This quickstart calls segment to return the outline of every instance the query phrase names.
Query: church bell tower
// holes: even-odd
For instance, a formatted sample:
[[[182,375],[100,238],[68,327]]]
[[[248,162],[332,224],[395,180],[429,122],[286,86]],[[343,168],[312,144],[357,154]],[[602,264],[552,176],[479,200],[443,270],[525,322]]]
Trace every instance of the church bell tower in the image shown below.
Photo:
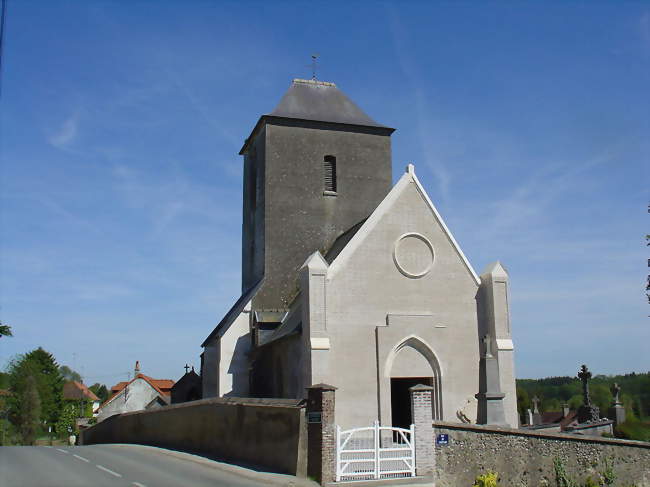
[[[394,129],[379,124],[370,118],[333,83],[295,79],[273,112],[261,117],[240,151],[244,158],[243,221],[242,232],[242,292],[246,291],[263,280],[253,300],[253,310],[285,310],[298,292],[297,270],[316,249],[326,256],[338,238],[366,219],[388,193],[392,180],[390,137]]]

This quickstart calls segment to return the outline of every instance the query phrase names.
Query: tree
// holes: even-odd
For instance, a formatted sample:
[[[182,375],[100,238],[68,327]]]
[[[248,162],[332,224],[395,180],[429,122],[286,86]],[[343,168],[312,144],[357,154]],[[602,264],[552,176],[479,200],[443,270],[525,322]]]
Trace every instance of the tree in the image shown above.
[[[3,325],[1,322],[0,324],[0,337],[5,336],[13,336],[11,328],[9,325]]]
[[[10,420],[17,425],[28,409],[31,400],[28,393],[30,386],[27,379],[31,377],[35,382],[40,401],[39,408],[40,422],[53,425],[57,422],[62,404],[62,392],[64,380],[53,356],[40,347],[22,356],[17,357],[11,361],[8,368],[9,380],[9,388],[12,393],[8,398]]]
[[[562,411],[562,404],[559,399],[555,398],[544,398],[541,405],[541,412],[555,412]]]
[[[42,406],[42,420],[52,425],[56,423],[61,409],[63,400],[62,393],[64,382],[65,382],[59,371],[59,368],[54,357],[42,348],[41,347],[25,355],[26,360],[33,363],[39,372],[36,377],[39,384],[39,390]]]
[[[95,383],[88,388],[99,398],[101,402],[103,402],[107,400],[109,395],[109,392],[106,385],[97,383]]]
[[[78,406],[76,402],[67,402],[63,407],[59,416],[59,419],[55,426],[56,433],[60,436],[68,435],[76,431],[76,419],[79,415]]]
[[[59,371],[63,378],[68,381],[73,381],[82,382],[82,378],[80,374],[69,367],[65,365],[63,365],[59,367]]]
[[[516,391],[517,399],[517,407],[520,419],[523,425],[527,423],[526,413],[527,409],[531,408],[531,404],[528,392],[523,388],[517,387]]]
[[[28,375],[25,380],[25,389],[22,401],[22,408],[19,412],[18,417],[18,424],[24,445],[33,445],[39,431],[41,411],[41,403],[36,380],[33,375]]]

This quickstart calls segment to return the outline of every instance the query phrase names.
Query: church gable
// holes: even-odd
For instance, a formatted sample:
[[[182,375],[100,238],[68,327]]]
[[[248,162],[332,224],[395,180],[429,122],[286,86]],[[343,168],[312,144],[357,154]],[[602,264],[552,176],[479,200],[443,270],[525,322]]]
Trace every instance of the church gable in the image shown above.
[[[479,278],[417,178],[413,166],[409,165],[406,172],[376,209],[332,261],[328,273],[328,278],[333,280],[337,274],[351,267],[357,268],[361,261],[367,261],[367,272],[381,276],[391,275],[395,276],[399,274],[414,281],[451,278],[455,280],[472,281],[476,287],[481,284]]]

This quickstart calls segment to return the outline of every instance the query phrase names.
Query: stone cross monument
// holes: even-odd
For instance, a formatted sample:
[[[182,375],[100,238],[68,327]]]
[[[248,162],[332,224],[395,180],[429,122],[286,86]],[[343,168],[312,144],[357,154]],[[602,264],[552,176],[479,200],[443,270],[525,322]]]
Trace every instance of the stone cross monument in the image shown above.
[[[609,388],[614,400],[612,405],[609,410],[609,418],[614,420],[617,426],[622,423],[625,422],[626,418],[625,409],[621,402],[619,397],[621,388],[616,382]]]
[[[616,405],[621,404],[620,401],[619,396],[621,388],[620,387],[617,383],[615,383],[611,386],[610,390],[612,394],[614,397],[614,404]]]
[[[531,424],[534,425],[538,425],[542,423],[541,412],[540,414],[539,407],[540,400],[535,394],[531,400],[533,404],[532,420]]]
[[[586,365],[583,364],[577,376],[581,380],[583,389],[583,405],[578,410],[578,420],[580,423],[600,421],[600,415],[599,408],[592,404],[590,398],[588,381],[592,376]]]
[[[537,414],[539,414],[539,405],[540,399],[536,396],[534,396],[531,400],[533,404],[533,412]]]
[[[501,392],[499,380],[499,365],[496,357],[491,354],[491,336],[485,335],[482,340],[484,347],[484,352],[481,357],[479,367],[479,393],[474,396],[478,399],[477,424],[506,425],[503,401],[505,394]]]

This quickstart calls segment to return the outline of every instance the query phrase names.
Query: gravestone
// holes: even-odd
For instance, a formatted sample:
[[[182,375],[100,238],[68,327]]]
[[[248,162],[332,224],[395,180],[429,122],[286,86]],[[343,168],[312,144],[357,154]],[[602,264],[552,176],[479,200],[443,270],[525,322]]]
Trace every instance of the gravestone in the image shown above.
[[[621,388],[616,382],[611,386],[610,391],[613,396],[613,402],[612,406],[609,410],[610,419],[614,419],[616,426],[626,421],[625,409],[621,402],[619,398]]]
[[[596,422],[600,420],[600,415],[599,408],[591,403],[588,381],[592,376],[586,365],[583,364],[577,376],[581,380],[583,389],[583,405],[578,410],[578,419],[579,423]]]
[[[538,425],[542,423],[541,412],[540,414],[539,407],[540,399],[535,395],[531,400],[533,404],[532,420],[531,425]]]

